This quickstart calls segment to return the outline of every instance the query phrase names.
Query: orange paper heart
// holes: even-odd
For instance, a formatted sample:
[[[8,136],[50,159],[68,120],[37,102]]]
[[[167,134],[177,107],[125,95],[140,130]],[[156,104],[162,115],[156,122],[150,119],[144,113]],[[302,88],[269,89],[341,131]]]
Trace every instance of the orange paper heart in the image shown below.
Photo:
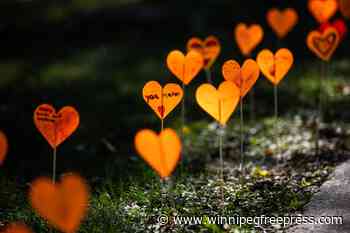
[[[213,64],[217,58],[220,53],[221,48],[219,40],[214,36],[208,36],[203,42],[201,39],[197,38],[192,38],[188,41],[187,46],[187,50],[189,51],[194,50],[202,54],[204,61],[204,67],[205,69],[209,69]]]
[[[32,232],[25,224],[21,223],[12,223],[10,224],[6,227],[4,232],[1,233],[32,233]]]
[[[167,65],[170,71],[179,79],[186,85],[190,83],[193,78],[198,74],[203,67],[204,63],[204,60],[202,56],[199,52],[193,50],[188,52],[186,56],[180,51],[176,50],[171,52],[170,52],[168,56],[167,57]]]
[[[51,146],[52,148],[56,148],[59,145],[73,133],[77,128],[79,124],[79,113],[72,107],[69,106],[63,107],[57,114],[55,109],[50,105],[46,104],[42,104],[35,109],[34,116],[34,121],[35,125],[41,133]]]
[[[309,10],[314,17],[319,23],[323,23],[329,20],[336,12],[338,8],[338,5],[337,0],[308,0],[308,6]]]
[[[180,158],[181,148],[182,147],[181,142],[175,131],[171,129],[166,129],[161,132],[159,136],[151,130],[146,129],[138,132],[135,137],[135,146],[137,151],[144,160],[158,173],[161,178],[169,177],[174,170]]]
[[[267,17],[267,21],[268,23],[279,38],[282,38],[286,36],[293,28],[297,23],[298,19],[298,15],[296,11],[294,9],[290,8],[284,9],[286,10],[281,11],[275,8],[268,10]]]
[[[288,49],[282,48],[277,51],[274,55],[270,50],[266,49],[262,50],[258,55],[257,58],[257,62],[259,66],[261,71],[268,80],[270,80],[274,85],[278,85],[279,83],[285,76],[288,72],[292,66],[294,60],[293,55]]]
[[[143,97],[147,104],[150,106],[160,119],[164,119],[176,106],[180,103],[183,96],[183,91],[181,87],[177,84],[170,83],[165,85],[164,88],[156,81],[150,81],[144,86],[143,91]]]
[[[235,84],[239,89],[241,97],[243,97],[246,95],[256,82],[259,76],[260,72],[259,67],[256,62],[252,59],[247,59],[244,63],[241,69],[239,63],[234,60],[230,60],[224,63],[222,67],[222,73],[225,79],[225,80],[230,81],[235,83]]]
[[[315,30],[310,32],[307,37],[307,44],[310,50],[315,53],[318,57],[325,61],[329,61],[338,46],[340,42],[340,37],[338,31],[333,27],[329,27],[322,33],[320,32]]]
[[[264,33],[262,28],[260,25],[254,24],[249,27],[245,24],[241,23],[236,26],[235,31],[235,38],[238,45],[243,55],[248,56],[250,55],[251,51],[255,49],[258,44],[262,41]]]
[[[89,195],[88,187],[83,179],[80,176],[73,174],[63,176],[60,183],[54,184],[51,179],[43,177],[35,180],[30,187],[29,198],[32,206],[40,216],[44,218],[57,229],[65,233],[73,233],[77,231],[82,220],[87,212]]]
[[[218,90],[210,84],[203,84],[197,89],[196,94],[196,99],[199,106],[215,119],[222,125],[225,125],[234,111],[240,99],[240,93],[239,89],[233,82],[229,81],[224,81],[219,85]]]
[[[339,0],[339,6],[340,10],[344,17],[349,18],[350,18],[350,1],[348,0]]]
[[[0,165],[2,164],[5,159],[6,156],[8,151],[8,143],[6,135],[2,132],[0,130]]]

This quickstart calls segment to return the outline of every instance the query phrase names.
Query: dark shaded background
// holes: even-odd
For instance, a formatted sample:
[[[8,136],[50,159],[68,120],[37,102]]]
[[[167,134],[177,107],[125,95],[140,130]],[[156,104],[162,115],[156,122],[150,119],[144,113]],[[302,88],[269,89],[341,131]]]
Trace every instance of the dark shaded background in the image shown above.
[[[186,42],[191,36],[205,37],[211,34],[216,35],[222,43],[223,50],[214,70],[214,79],[218,82],[220,64],[231,57],[243,61],[233,38],[233,29],[238,22],[259,23],[264,27],[265,35],[264,40],[255,51],[254,55],[261,49],[266,47],[272,49],[284,46],[290,48],[295,55],[297,65],[302,66],[306,61],[316,59],[306,47],[305,40],[307,33],[319,26],[306,10],[306,1],[260,0],[204,0],[200,1],[178,0],[174,1],[156,0],[152,1],[130,0],[71,0],[59,1],[1,0],[0,5],[0,64],[0,73],[10,69],[11,79],[1,84],[0,95],[2,100],[0,105],[1,127],[8,136],[10,143],[10,152],[2,172],[28,180],[34,176],[51,173],[51,149],[35,129],[32,118],[33,112],[36,106],[45,102],[51,103],[58,108],[67,105],[74,105],[81,114],[81,126],[58,150],[58,172],[76,170],[86,175],[104,175],[109,166],[115,166],[115,171],[129,171],[135,160],[130,154],[134,154],[132,143],[135,132],[140,128],[149,128],[158,129],[159,123],[142,101],[140,90],[145,82],[154,79],[163,82],[175,80],[165,66],[165,59],[168,52],[174,49],[184,50]],[[270,7],[294,7],[299,12],[300,22],[284,41],[279,42],[265,21],[265,14]],[[72,56],[80,66],[85,59],[86,73],[78,73],[79,79],[64,77],[57,72],[58,81],[47,81],[44,71],[54,64],[65,64],[66,59],[71,62]],[[337,58],[346,58],[349,51],[349,36],[335,53]],[[176,112],[168,120],[176,123]],[[196,119],[196,114],[188,114],[192,118]],[[192,112],[200,112],[195,106]],[[75,68],[70,74],[75,77]],[[199,81],[192,84],[194,89]],[[342,17],[338,12],[335,18]],[[201,112],[198,118],[205,116]]]

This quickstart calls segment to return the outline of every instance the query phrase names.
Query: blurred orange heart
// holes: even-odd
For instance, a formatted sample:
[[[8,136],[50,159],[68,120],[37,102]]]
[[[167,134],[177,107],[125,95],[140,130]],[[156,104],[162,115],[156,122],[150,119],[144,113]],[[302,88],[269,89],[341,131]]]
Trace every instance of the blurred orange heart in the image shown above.
[[[319,23],[323,23],[329,20],[336,12],[338,8],[338,4],[337,0],[308,0],[308,6],[309,10],[314,17]]]
[[[189,51],[194,50],[202,54],[202,55],[204,59],[204,67],[205,69],[209,69],[213,64],[217,58],[220,53],[221,48],[219,40],[214,36],[209,36],[203,41],[199,38],[194,37],[189,40],[187,44],[187,50]]]
[[[186,85],[190,83],[194,77],[198,74],[203,67],[204,65],[204,60],[202,56],[199,52],[193,50],[188,52],[186,56],[180,51],[176,50],[171,52],[170,52],[168,56],[167,57],[167,65],[170,71],[179,79]]]
[[[235,31],[235,38],[238,45],[243,55],[247,56],[251,55],[250,54],[262,40],[263,38],[264,33],[262,28],[260,25],[254,24],[249,27],[245,24],[241,23],[236,26]]]
[[[150,106],[160,119],[164,119],[176,106],[180,103],[183,96],[183,91],[181,87],[177,84],[170,83],[165,85],[164,88],[156,81],[150,81],[144,86],[143,91],[143,97],[147,104]]]
[[[240,99],[240,91],[238,87],[234,83],[230,81],[224,81],[219,85],[218,90],[210,84],[203,84],[197,88],[196,93],[196,99],[199,106],[215,119],[222,125],[225,125],[228,120],[234,111]]]
[[[89,195],[89,190],[87,185],[83,179],[79,176],[74,174],[70,174],[62,177],[61,182],[57,184],[54,184],[51,179],[43,177],[36,179],[31,185],[29,193],[29,197],[31,205],[38,214],[49,222],[53,226],[59,230],[66,233],[73,233],[77,231],[82,220],[87,212]]]
[[[293,55],[288,49],[282,48],[277,51],[274,55],[270,50],[266,49],[263,50],[258,54],[257,58],[257,62],[259,66],[261,71],[265,76],[269,80],[275,85],[278,85],[279,83],[285,76],[288,72],[292,66],[294,61]]]
[[[48,142],[52,148],[56,148],[59,145],[71,135],[77,128],[79,124],[80,119],[79,118],[79,113],[72,107],[69,106],[63,107],[57,114],[55,109],[50,105],[46,104],[42,104],[35,109],[34,116],[34,121],[35,125],[40,132]]]
[[[239,89],[240,93],[240,96],[243,97],[246,95],[256,82],[260,74],[259,66],[257,64],[253,59],[247,59],[244,63],[241,69],[239,63],[234,60],[230,60],[224,63],[223,67],[222,68],[222,72],[225,79],[225,80],[234,82]]]
[[[21,223],[13,223],[9,224],[9,225],[5,227],[5,231],[1,233],[32,233],[32,232],[25,224]]]
[[[286,36],[293,28],[297,23],[298,21],[298,16],[297,12],[293,9],[292,8],[288,8],[282,11],[279,10],[275,8],[268,10],[267,17],[267,21],[268,23],[280,39]]]
[[[6,135],[2,132],[0,130],[0,165],[2,164],[5,159],[6,156],[8,151],[8,143]]]
[[[180,158],[181,149],[182,145],[180,140],[175,131],[171,129],[166,129],[161,132],[159,136],[151,130],[146,129],[138,132],[135,137],[135,147],[137,151],[140,155],[159,175],[162,179],[170,176],[174,170]]]
[[[333,27],[329,27],[322,33],[318,31],[312,31],[308,34],[307,39],[307,44],[310,50],[315,53],[318,57],[325,61],[329,61],[337,48],[340,42],[340,37],[338,31]]]
[[[339,6],[340,10],[344,17],[349,18],[350,18],[350,1],[348,0],[339,0]]]

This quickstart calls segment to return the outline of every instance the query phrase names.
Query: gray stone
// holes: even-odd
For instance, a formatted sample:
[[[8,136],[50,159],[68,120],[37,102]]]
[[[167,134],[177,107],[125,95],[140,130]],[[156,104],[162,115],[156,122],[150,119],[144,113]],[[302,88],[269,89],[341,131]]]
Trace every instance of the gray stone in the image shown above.
[[[338,166],[333,173],[328,181],[323,184],[320,188],[320,191],[314,195],[310,202],[306,207],[305,211],[303,212],[303,216],[314,216],[318,218],[322,216],[343,216],[343,224],[331,224],[327,225],[319,224],[311,225],[313,224],[303,224],[295,226],[288,230],[288,233],[350,233],[350,160]]]

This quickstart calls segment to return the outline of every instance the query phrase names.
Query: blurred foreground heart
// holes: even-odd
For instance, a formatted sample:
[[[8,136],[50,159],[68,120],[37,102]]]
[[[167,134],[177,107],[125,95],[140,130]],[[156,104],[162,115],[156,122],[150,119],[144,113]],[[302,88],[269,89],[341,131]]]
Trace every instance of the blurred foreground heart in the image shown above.
[[[241,23],[236,26],[235,31],[235,38],[238,45],[243,55],[248,56],[249,56],[252,50],[254,50],[257,45],[262,41],[263,37],[263,30],[261,26],[256,24],[254,24],[249,27],[245,24]]]
[[[338,31],[333,27],[329,27],[322,33],[320,32],[316,30],[317,31],[312,31],[308,34],[307,39],[307,44],[310,50],[315,53],[318,57],[325,61],[329,61],[340,42],[340,37]]]
[[[42,177],[35,180],[31,185],[29,193],[29,197],[31,205],[38,214],[49,222],[52,226],[65,233],[73,233],[77,231],[82,220],[87,212],[89,195],[88,187],[83,179],[77,175],[72,174],[63,176],[60,183],[54,184],[51,179]]]
[[[46,104],[42,104],[35,109],[34,116],[34,121],[35,125],[40,132],[48,142],[52,148],[56,148],[59,145],[73,133],[77,128],[79,124],[79,113],[72,107],[69,106],[63,107],[57,114],[55,109],[50,105]]]
[[[167,65],[170,71],[179,79],[186,85],[190,83],[193,78],[198,74],[203,67],[204,63],[204,60],[202,56],[199,52],[193,50],[188,52],[186,56],[180,51],[176,50],[171,52],[170,52],[168,56],[167,57]]]
[[[9,224],[9,225],[5,227],[5,231],[1,233],[32,233],[32,232],[25,224],[21,223],[13,223]]]
[[[258,55],[257,58],[257,62],[259,66],[261,71],[274,85],[278,85],[281,80],[283,79],[290,69],[291,68],[294,61],[293,55],[288,49],[282,48],[277,51],[274,55],[270,50],[266,49],[262,50]]]
[[[197,38],[192,38],[188,41],[187,46],[187,50],[189,51],[194,50],[198,52],[203,55],[204,61],[204,67],[205,69],[209,69],[213,64],[217,58],[220,53],[221,48],[219,40],[214,36],[208,36],[203,42],[201,39]]]
[[[241,68],[238,62],[231,60],[225,62],[222,68],[222,72],[225,79],[225,80],[230,81],[235,83],[235,84],[239,89],[241,97],[243,97],[246,95],[256,82],[259,76],[260,72],[259,67],[256,62],[252,59],[247,59]]]
[[[164,119],[181,101],[183,96],[183,91],[181,87],[177,84],[170,83],[165,85],[164,88],[156,81],[150,81],[144,86],[143,91],[143,97],[147,104],[150,106],[160,119]]]
[[[349,18],[350,18],[350,1],[348,0],[339,0],[339,2],[340,10],[344,17]]]
[[[151,130],[146,129],[138,132],[135,137],[135,147],[140,156],[158,173],[161,178],[169,177],[174,170],[179,160],[182,146],[181,142],[175,131],[171,129],[165,129],[158,135]]]
[[[234,83],[230,81],[224,81],[219,85],[218,90],[210,84],[203,84],[199,86],[196,92],[196,99],[199,106],[215,119],[222,125],[225,125],[228,120],[234,111],[240,99],[240,91],[238,87]]]
[[[298,16],[297,12],[293,9],[292,8],[288,8],[282,11],[279,10],[275,8],[268,10],[267,17],[267,21],[279,38],[282,38],[286,36],[293,28],[297,23],[298,21]]]
[[[322,23],[328,21],[336,12],[338,8],[338,4],[337,0],[308,0],[308,6],[309,10],[316,20],[320,23]]]
[[[0,165],[2,164],[5,159],[6,155],[7,155],[8,147],[8,143],[6,135],[2,132],[0,130]]]

